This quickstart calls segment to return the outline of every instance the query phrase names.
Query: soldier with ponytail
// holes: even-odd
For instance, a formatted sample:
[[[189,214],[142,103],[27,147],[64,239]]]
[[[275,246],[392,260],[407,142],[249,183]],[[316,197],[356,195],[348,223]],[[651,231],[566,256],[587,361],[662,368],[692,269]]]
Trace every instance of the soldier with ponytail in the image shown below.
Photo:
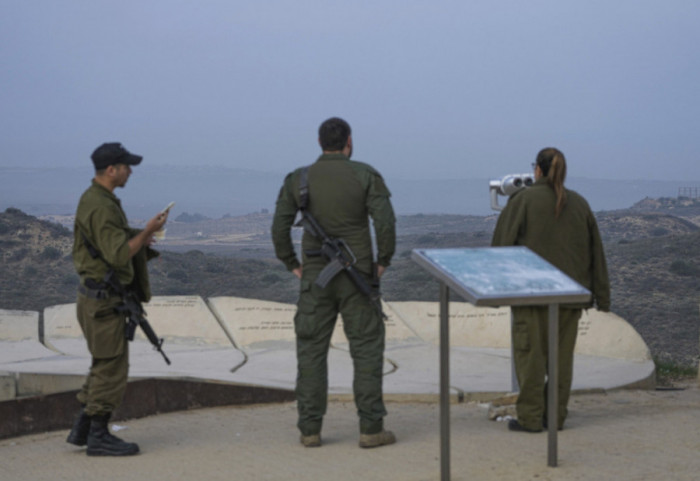
[[[554,191],[556,196],[555,213],[557,219],[560,215],[566,202],[566,191],[564,187],[564,183],[566,175],[566,161],[562,152],[555,148],[550,147],[542,150],[538,153],[536,164],[536,178],[538,178],[537,168],[539,168],[539,176],[545,178],[548,184]]]
[[[492,240],[492,246],[526,246],[593,293],[590,304],[561,305],[559,311],[559,330],[558,429],[562,429],[566,418],[573,374],[573,354],[582,310],[594,307],[602,311],[610,311],[610,289],[604,252],[596,220],[586,200],[576,192],[565,188],[566,160],[562,152],[549,146],[539,152],[533,165],[536,180],[532,186],[513,195],[499,217]],[[547,419],[545,401],[546,391],[548,306],[512,306],[513,321],[512,338],[515,365],[520,391],[516,404],[517,420],[510,420],[508,427],[512,431],[541,432]]]

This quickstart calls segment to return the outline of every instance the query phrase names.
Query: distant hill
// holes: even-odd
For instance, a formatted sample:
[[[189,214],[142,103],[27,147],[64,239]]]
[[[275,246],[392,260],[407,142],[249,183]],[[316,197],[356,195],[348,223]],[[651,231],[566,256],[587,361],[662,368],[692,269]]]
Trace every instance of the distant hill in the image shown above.
[[[632,241],[650,237],[661,237],[669,235],[676,235],[689,233],[697,231],[700,227],[692,221],[663,212],[645,212],[631,209],[627,210],[597,213],[597,218],[600,231],[605,241],[618,242]]]
[[[629,209],[600,212],[596,214],[605,245],[612,285],[612,309],[633,325],[641,334],[656,357],[685,365],[697,365],[699,349],[700,253],[700,227],[691,220],[700,217],[700,202],[687,203],[685,199],[645,201]],[[155,295],[237,296],[295,303],[299,284],[274,257],[269,234],[271,215],[260,213],[189,223],[169,222],[166,243],[161,246],[162,256],[149,264]],[[77,280],[70,257],[72,233],[56,223],[39,220],[16,209],[8,209],[0,215],[0,247],[2,254],[0,274],[0,309],[40,310],[51,305],[74,302]],[[437,301],[438,283],[410,259],[411,249],[422,247],[460,247],[489,245],[497,216],[419,215],[398,217],[397,254],[383,281],[384,298],[390,301],[416,300]]]
[[[75,301],[78,278],[74,271],[71,257],[72,241],[72,232],[57,224],[39,220],[16,209],[8,209],[0,215],[0,251],[2,255],[0,273],[0,308],[9,309],[24,309],[39,310],[50,305]]]
[[[674,198],[670,197],[664,197],[656,199],[647,197],[631,206],[631,211],[656,212],[664,213],[686,218],[700,226],[700,198],[696,198],[678,197]]]

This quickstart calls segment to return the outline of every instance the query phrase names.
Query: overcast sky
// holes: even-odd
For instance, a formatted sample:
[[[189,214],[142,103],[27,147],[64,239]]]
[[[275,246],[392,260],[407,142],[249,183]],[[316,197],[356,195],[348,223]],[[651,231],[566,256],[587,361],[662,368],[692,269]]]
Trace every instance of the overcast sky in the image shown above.
[[[317,127],[328,116],[342,116],[352,125],[356,159],[371,163],[388,178],[495,178],[507,173],[528,171],[539,148],[554,145],[566,153],[571,177],[700,181],[700,3],[696,0],[588,0],[584,1],[460,0],[289,0],[0,0],[0,166],[89,166],[91,150],[104,141],[119,141],[154,165],[217,165],[284,173],[314,160],[318,154]]]

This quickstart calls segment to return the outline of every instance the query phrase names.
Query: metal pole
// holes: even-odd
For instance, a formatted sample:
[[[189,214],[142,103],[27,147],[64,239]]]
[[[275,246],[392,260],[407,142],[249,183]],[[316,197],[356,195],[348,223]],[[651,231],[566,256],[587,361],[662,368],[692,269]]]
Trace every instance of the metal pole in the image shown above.
[[[558,358],[559,354],[558,337],[558,304],[549,304],[548,321],[549,326],[548,331],[548,394],[547,413],[548,431],[548,466],[553,467],[557,467],[557,441],[558,419]]]
[[[449,356],[449,287],[444,283],[440,281],[440,421],[441,443],[441,481],[450,481],[450,405]]]
[[[511,324],[510,322],[511,330],[511,392],[515,393],[519,392],[519,383],[518,383],[514,357],[514,344],[512,341],[513,337],[514,319],[511,308]]]

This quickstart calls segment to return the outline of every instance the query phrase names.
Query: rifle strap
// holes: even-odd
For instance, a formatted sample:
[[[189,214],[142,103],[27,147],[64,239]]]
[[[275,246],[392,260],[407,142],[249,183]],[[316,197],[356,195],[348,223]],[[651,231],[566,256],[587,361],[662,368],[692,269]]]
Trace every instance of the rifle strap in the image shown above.
[[[81,234],[84,244],[87,249],[90,256],[94,259],[98,258],[104,262],[107,266],[111,268],[107,262],[101,254],[88,239],[85,233],[81,229]]]
[[[309,166],[305,166],[300,170],[299,187],[300,203],[299,207],[302,212],[308,208],[309,200],[309,193],[308,176]]]
[[[81,230],[81,234],[84,244],[88,251],[90,255],[93,259],[99,259],[107,266],[108,270],[103,281],[108,280],[106,279],[112,277],[112,282],[117,284],[110,287],[108,282],[107,284],[108,286],[118,294],[125,289],[123,287],[119,282],[116,276],[109,275],[114,273],[114,269],[99,251],[95,247],[88,239],[86,234]]]

